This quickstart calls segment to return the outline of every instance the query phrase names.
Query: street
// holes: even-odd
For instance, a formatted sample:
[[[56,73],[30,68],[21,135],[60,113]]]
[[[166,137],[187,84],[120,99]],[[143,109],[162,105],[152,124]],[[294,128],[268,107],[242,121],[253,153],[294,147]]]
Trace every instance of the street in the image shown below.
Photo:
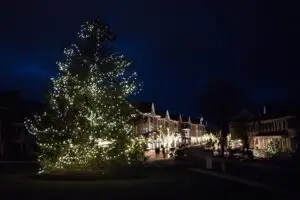
[[[97,198],[101,199],[105,198],[112,199],[122,198],[139,199],[177,199],[181,198],[188,199],[192,199],[209,198],[214,199],[218,198],[227,199],[252,199],[263,199],[268,198],[272,199],[280,197],[280,194],[233,182],[214,177],[202,175],[197,173],[189,172],[185,170],[175,170],[171,169],[161,169],[151,173],[148,178],[140,180],[106,181],[49,181],[33,179],[23,175],[9,175],[2,177],[1,186],[1,199],[13,199],[24,198],[33,200],[38,199],[74,199],[93,199]]]
[[[211,152],[204,152],[202,148],[196,147],[186,148],[186,152],[188,156],[186,161],[182,162],[188,167],[206,169],[206,157],[210,157],[212,160],[212,170],[232,176],[249,180],[263,183],[274,186],[274,187],[296,192],[298,191],[298,185],[294,184],[300,179],[300,170],[290,170],[289,168],[285,168],[269,165],[259,161],[241,161],[221,158],[213,156]]]
[[[24,173],[5,174],[1,176],[0,199],[10,199],[27,198],[32,200],[39,199],[71,199],[75,200],[84,199],[106,198],[111,199],[121,198],[140,199],[174,199],[182,198],[187,199],[204,198],[240,199],[247,200],[271,198],[277,199],[282,198],[295,198],[292,194],[288,193],[284,194],[280,191],[265,189],[251,185],[228,179],[188,170],[188,168],[203,165],[203,163],[191,162],[189,159],[181,161],[177,161],[167,159],[163,160],[157,160],[149,162],[146,168],[147,172],[147,177],[142,179],[130,180],[109,180],[87,181],[53,181],[39,180],[28,176]],[[201,158],[209,155],[204,152],[201,153],[195,148],[190,148],[187,152],[189,156]],[[240,174],[245,168],[232,168]],[[248,173],[253,177],[255,174]]]

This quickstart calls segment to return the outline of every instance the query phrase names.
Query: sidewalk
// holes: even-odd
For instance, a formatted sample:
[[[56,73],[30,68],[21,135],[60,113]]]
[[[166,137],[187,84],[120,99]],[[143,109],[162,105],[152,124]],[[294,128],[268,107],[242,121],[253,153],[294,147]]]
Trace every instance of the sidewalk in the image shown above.
[[[256,181],[243,178],[230,175],[223,173],[216,172],[212,171],[194,168],[189,168],[188,171],[191,171],[196,173],[200,173],[205,175],[212,176],[219,178],[228,180],[236,182],[258,188],[271,191],[272,192],[283,195],[287,195],[291,197],[298,197],[298,199],[300,195],[297,189],[296,191],[295,191],[284,188],[274,185],[266,183],[260,181]]]
[[[228,160],[225,159],[212,157],[211,160],[211,169],[206,169],[206,161],[207,163],[206,157],[190,157],[191,165],[189,165],[189,168],[194,168],[210,172],[213,171],[216,173],[220,173],[232,177],[241,178],[249,181],[260,182],[264,184],[269,184],[275,187],[283,188],[283,189],[291,191],[298,191],[298,184],[294,184],[300,180],[300,171],[290,171],[283,168],[273,167],[256,164],[249,163],[245,163],[240,161]]]

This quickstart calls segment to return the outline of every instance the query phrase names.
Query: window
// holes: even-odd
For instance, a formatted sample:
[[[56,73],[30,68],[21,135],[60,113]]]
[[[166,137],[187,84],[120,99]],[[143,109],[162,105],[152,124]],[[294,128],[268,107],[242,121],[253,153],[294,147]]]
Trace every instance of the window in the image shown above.
[[[150,123],[153,123],[153,118],[151,117],[150,119]]]
[[[268,127],[268,123],[265,123],[264,125],[265,129],[264,127],[265,131],[268,131],[269,125]]]
[[[143,133],[147,132],[147,127],[142,127],[142,131]]]
[[[287,128],[286,127],[286,122],[284,120],[282,123],[283,129]]]
[[[287,128],[297,128],[297,122],[295,118],[291,118],[293,119],[289,119],[287,122]]]
[[[266,124],[262,124],[262,131],[266,131]]]
[[[277,130],[278,130],[278,122],[276,120],[274,123],[274,129]]]
[[[272,130],[272,123],[268,123],[268,129],[269,131]]]

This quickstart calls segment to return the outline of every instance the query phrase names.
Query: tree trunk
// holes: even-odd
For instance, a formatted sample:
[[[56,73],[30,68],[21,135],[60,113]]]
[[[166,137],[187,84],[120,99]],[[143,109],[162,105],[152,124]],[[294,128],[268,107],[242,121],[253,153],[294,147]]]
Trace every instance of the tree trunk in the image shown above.
[[[220,154],[221,157],[224,157],[225,145],[227,133],[226,132],[226,128],[227,124],[223,124],[222,127],[221,132],[220,143],[221,147]]]
[[[243,148],[245,149],[249,149],[249,145],[248,136],[246,135],[243,139]]]

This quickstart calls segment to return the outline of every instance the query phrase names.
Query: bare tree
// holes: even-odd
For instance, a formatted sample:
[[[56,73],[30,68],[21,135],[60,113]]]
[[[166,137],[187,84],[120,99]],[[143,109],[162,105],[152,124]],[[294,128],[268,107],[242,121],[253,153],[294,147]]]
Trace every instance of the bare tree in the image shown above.
[[[209,120],[211,124],[214,124],[221,132],[221,142],[220,140],[221,148],[221,153],[223,156],[226,137],[228,132],[230,119],[239,112],[240,112],[243,107],[247,105],[247,97],[246,90],[243,90],[238,84],[231,80],[217,79],[218,80],[213,80],[208,83],[204,90],[200,93],[199,98],[199,106],[200,112],[204,114],[205,118]]]

